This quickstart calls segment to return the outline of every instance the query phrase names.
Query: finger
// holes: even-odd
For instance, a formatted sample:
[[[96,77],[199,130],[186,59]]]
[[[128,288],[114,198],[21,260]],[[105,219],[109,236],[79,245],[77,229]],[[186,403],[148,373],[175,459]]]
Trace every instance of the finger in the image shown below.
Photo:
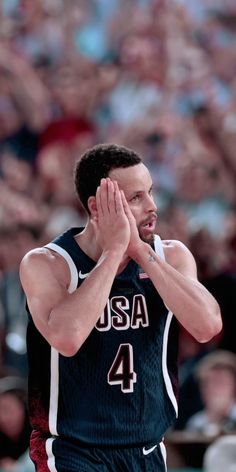
[[[103,215],[108,212],[108,198],[107,183],[106,179],[103,178],[101,181],[100,188],[100,194],[99,192],[100,198],[101,210]]]
[[[125,211],[124,210],[122,200],[121,192],[116,181],[114,181],[115,199],[115,205],[116,213],[118,214],[120,214]]]
[[[113,180],[112,182],[108,177],[107,179],[107,184],[108,202],[108,207],[109,213],[114,214],[115,212],[115,192]]]
[[[125,212],[127,216],[130,215],[131,211],[128,204],[123,190],[121,190],[121,198],[123,207]]]
[[[101,202],[101,190],[100,185],[98,188],[97,186],[96,197],[96,203],[98,215],[98,217],[101,217],[103,214]]]
[[[132,224],[136,221],[135,220],[134,216],[129,206],[124,193],[125,192],[121,191],[121,197],[124,210],[125,213],[131,225]]]

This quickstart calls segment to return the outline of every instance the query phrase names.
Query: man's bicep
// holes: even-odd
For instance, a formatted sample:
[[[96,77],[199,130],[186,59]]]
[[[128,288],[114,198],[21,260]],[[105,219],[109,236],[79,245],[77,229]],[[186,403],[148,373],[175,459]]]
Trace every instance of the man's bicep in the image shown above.
[[[48,324],[51,312],[56,305],[67,295],[66,287],[58,280],[55,272],[53,269],[53,264],[45,257],[39,254],[31,254],[25,257],[22,262],[20,268],[20,277],[23,289],[25,293],[29,310],[36,326],[43,335],[47,338],[49,329]]]

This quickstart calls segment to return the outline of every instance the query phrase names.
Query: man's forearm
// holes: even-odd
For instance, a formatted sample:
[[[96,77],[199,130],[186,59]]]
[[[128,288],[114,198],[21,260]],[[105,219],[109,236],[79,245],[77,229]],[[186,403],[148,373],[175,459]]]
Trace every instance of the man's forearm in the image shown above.
[[[48,326],[51,333],[50,342],[58,351],[67,356],[73,355],[77,352],[88,336],[95,325],[105,307],[115,277],[121,260],[122,255],[118,252],[112,251],[108,251],[103,253],[94,269],[90,272],[88,276],[77,290],[68,296],[51,311],[48,322]]]
[[[144,243],[141,250],[133,257],[137,262],[149,276],[166,305],[188,332],[200,342],[206,342],[219,332],[222,326],[219,307],[215,299],[198,280],[183,275],[168,263],[160,258],[149,245]]]

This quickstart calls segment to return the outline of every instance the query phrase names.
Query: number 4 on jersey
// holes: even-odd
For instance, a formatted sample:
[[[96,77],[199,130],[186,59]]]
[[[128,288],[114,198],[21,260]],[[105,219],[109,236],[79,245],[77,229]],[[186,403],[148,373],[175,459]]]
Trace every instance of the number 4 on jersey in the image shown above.
[[[122,344],[120,345],[115,358],[109,371],[107,377],[109,385],[115,385],[120,384],[122,392],[126,393],[133,392],[134,388],[134,384],[136,381],[137,376],[133,369],[133,349],[132,345],[127,343],[128,344]]]

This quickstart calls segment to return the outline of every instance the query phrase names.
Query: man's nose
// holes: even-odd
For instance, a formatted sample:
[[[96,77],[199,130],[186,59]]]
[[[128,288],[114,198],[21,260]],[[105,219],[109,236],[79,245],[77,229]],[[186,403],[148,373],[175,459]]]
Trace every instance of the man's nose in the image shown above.
[[[146,205],[147,211],[152,212],[150,211],[155,212],[157,211],[157,207],[152,195],[148,195],[147,198],[147,203]]]

